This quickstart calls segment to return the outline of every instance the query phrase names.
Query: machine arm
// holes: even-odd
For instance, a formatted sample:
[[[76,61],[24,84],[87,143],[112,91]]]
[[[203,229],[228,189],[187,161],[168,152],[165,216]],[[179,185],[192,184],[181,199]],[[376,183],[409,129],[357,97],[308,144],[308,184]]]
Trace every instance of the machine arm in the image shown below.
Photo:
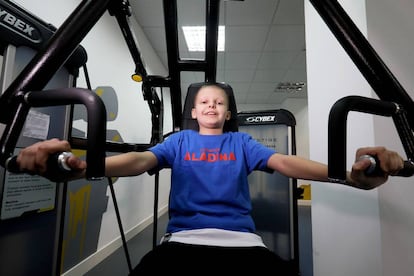
[[[25,94],[21,93],[15,96],[21,102],[20,107],[23,109],[28,109],[31,107],[36,107],[55,106],[73,104],[82,104],[86,107],[88,119],[87,140],[87,151],[86,160],[88,164],[86,171],[86,178],[91,180],[95,179],[99,179],[103,177],[105,173],[105,150],[106,128],[106,110],[101,98],[95,93],[89,90],[80,88],[66,88],[62,89],[41,91],[33,91]],[[6,167],[5,163],[14,164],[8,160],[13,157],[11,157],[21,130],[21,126],[24,124],[25,118],[16,113],[11,123],[7,125],[0,144],[2,145],[1,152],[1,165]],[[7,168],[10,170],[16,171],[16,168]]]
[[[406,121],[406,112],[401,106],[395,103],[384,101],[358,96],[348,96],[337,101],[333,106],[329,114],[328,129],[328,177],[333,182],[346,183],[346,140],[347,134],[346,130],[347,124],[347,116],[350,111],[354,111],[367,113],[384,116],[392,117],[401,122]],[[399,133],[408,157],[408,160],[404,162],[404,167],[399,173],[400,176],[410,176],[414,175],[414,165],[413,161],[414,147],[414,139],[408,124],[402,124],[400,128],[406,130]]]

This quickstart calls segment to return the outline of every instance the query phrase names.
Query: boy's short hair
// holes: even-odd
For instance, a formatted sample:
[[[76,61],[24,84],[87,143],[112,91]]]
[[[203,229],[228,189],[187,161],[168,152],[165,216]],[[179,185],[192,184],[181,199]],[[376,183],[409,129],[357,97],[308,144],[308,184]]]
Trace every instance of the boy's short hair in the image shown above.
[[[223,91],[227,99],[228,106],[229,104],[230,106],[230,102],[228,93],[227,93],[225,88],[222,87],[222,86],[215,82],[209,82],[202,84],[197,90],[195,96],[194,94],[193,107],[195,106],[195,102],[199,91],[204,88],[209,87],[215,87]]]

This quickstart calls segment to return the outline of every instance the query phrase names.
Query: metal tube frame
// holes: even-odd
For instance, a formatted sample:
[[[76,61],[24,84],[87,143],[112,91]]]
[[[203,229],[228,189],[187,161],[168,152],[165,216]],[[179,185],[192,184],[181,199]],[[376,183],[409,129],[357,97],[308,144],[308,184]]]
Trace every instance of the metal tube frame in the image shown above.
[[[328,138],[329,148],[328,169],[330,178],[339,182],[345,182],[346,148],[346,137],[339,137],[346,134],[344,127],[347,112],[351,110],[370,113],[375,109],[374,115],[391,116],[400,138],[409,161],[412,162],[414,158],[414,102],[396,78],[381,59],[365,37],[340,5],[337,0],[310,0],[317,11],[344,49],[348,54],[383,103],[379,103],[360,98],[357,98],[368,105],[362,108],[359,102],[346,99],[333,106],[333,109],[339,108],[330,112],[336,115],[330,116]],[[388,112],[387,103],[394,103],[393,106],[398,106],[399,110],[392,114]],[[383,108],[376,109],[380,104]],[[339,106],[345,103],[346,101],[346,106]],[[342,114],[337,116],[338,112]]]

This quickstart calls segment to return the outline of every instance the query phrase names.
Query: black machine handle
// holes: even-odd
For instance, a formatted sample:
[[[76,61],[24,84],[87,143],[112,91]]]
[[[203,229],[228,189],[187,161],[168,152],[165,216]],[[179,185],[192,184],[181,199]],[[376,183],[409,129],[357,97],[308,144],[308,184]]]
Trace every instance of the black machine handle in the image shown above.
[[[384,116],[390,116],[404,118],[405,114],[403,109],[395,103],[368,98],[360,96],[348,96],[338,100],[332,107],[329,115],[328,128],[328,174],[329,180],[333,182],[346,183],[346,124],[349,111],[356,111]],[[400,170],[399,176],[410,176],[414,175],[414,166],[412,160],[404,161],[404,169]],[[412,135],[403,137],[400,135],[404,143],[407,144],[406,149],[410,149],[413,138]]]
[[[0,142],[0,165],[4,167],[6,162],[12,155],[30,107],[39,107],[80,103],[87,107],[89,120],[88,129],[88,135],[95,145],[88,145],[89,153],[87,159],[94,157],[93,162],[88,162],[87,179],[99,178],[104,175],[104,142],[106,131],[106,116],[104,106],[99,97],[87,90],[77,89],[66,90],[62,89],[54,91],[40,92],[58,69],[66,62],[68,58],[78,47],[83,38],[107,10],[110,0],[97,0],[95,1],[82,1],[49,40],[2,94],[0,98],[0,121],[5,127]]]
[[[46,177],[51,180],[55,182],[62,182],[70,177],[72,171],[70,167],[67,165],[66,160],[73,154],[70,152],[60,152],[62,153],[57,153],[50,155],[47,161],[47,165],[48,171]],[[25,173],[28,171],[21,170],[17,162],[17,156],[13,156],[6,160],[5,167],[9,172],[16,173]]]
[[[379,176],[383,175],[383,172],[380,167],[380,163],[377,157],[375,156],[368,155],[364,155],[359,158],[361,159],[369,159],[371,163],[371,164],[366,171],[365,170],[366,175],[373,176]],[[414,162],[410,160],[405,160],[403,166],[403,167],[395,176],[409,177],[414,175]]]
[[[86,178],[91,180],[100,179],[105,175],[105,152],[106,130],[106,110],[102,99],[95,93],[89,90],[81,88],[64,88],[62,89],[28,92],[25,94],[17,97],[21,102],[19,109],[27,109],[30,107],[36,107],[55,106],[73,104],[82,104],[86,107],[88,119],[87,136],[87,150],[86,161],[88,165],[86,171]],[[21,130],[20,126],[22,126],[25,118],[16,113],[14,118],[10,124],[8,124],[3,134],[1,142],[1,165],[6,167],[6,162],[11,170],[18,170],[12,165],[16,162],[11,157]]]

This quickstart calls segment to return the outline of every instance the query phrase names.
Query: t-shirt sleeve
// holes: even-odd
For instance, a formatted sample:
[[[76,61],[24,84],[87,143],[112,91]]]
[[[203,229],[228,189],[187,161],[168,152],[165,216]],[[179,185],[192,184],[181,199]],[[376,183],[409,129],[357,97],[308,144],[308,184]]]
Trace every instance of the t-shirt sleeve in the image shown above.
[[[267,147],[256,140],[250,135],[246,134],[244,138],[245,143],[247,160],[249,169],[251,171],[255,170],[259,170],[271,173],[274,171],[266,166],[269,159],[277,150]]]
[[[158,165],[154,168],[147,172],[151,175],[155,174],[155,173],[164,168],[170,168],[174,161],[175,155],[176,157],[176,148],[177,150],[176,144],[179,139],[179,134],[176,133],[171,135],[165,140],[149,148],[148,150],[152,152],[156,157],[158,162]]]

